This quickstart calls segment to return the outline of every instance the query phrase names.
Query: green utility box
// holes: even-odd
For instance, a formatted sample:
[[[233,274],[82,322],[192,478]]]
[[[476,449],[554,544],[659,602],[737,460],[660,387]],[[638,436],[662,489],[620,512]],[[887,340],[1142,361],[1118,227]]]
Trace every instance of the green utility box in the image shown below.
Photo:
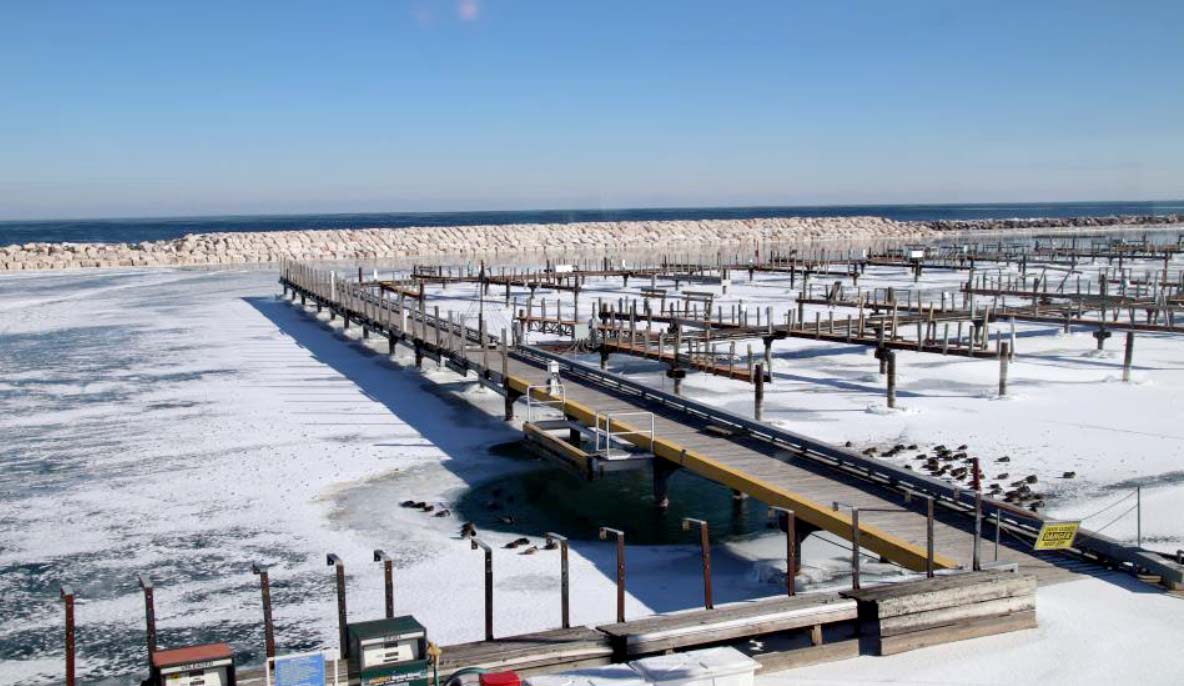
[[[350,675],[358,677],[360,686],[428,686],[430,665],[425,628],[410,615],[348,624],[349,659]]]

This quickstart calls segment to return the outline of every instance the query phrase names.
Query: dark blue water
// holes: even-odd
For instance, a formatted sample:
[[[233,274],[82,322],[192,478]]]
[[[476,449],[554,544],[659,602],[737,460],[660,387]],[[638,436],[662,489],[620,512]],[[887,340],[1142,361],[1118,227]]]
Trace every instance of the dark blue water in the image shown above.
[[[1157,201],[1149,202],[1039,203],[1002,204],[797,206],[567,210],[372,213],[107,219],[11,221],[0,222],[0,245],[33,242],[104,242],[121,243],[173,239],[192,233],[264,231],[385,227],[434,226],[601,221],[726,219],[796,216],[837,216],[874,215],[902,221],[919,221],[949,219],[992,219],[1026,217],[1055,217],[1166,214],[1184,212],[1184,201]]]

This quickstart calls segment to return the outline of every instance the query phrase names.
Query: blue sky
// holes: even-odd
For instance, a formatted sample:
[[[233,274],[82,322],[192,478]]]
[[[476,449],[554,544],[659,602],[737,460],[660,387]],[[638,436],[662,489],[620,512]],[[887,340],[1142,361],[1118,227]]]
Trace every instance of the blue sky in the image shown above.
[[[1184,2],[816,2],[429,0],[351,2],[73,2],[0,0],[0,218],[355,211],[615,207],[701,205],[1159,199],[1184,197]]]

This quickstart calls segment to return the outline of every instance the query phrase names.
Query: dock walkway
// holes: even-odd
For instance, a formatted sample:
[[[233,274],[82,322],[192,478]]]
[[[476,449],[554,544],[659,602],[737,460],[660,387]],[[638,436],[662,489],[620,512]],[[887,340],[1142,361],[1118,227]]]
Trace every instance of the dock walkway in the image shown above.
[[[850,541],[854,536],[850,508],[860,508],[859,537],[862,549],[911,570],[925,570],[929,559],[934,568],[971,568],[972,562],[975,495],[969,490],[697,402],[669,394],[531,346],[506,347],[504,332],[501,339],[420,310],[398,309],[398,304],[362,287],[304,265],[285,264],[280,283],[296,297],[309,298],[371,331],[415,348],[417,361],[425,357],[441,360],[460,373],[475,372],[482,383],[506,395],[507,415],[512,417],[514,401],[528,394],[587,427],[609,427],[654,455],[655,475],[683,468],[772,506],[793,510],[801,531],[825,530]],[[993,516],[997,512],[1003,521],[999,561],[1015,564],[1045,584],[1073,577],[1086,562],[1065,552],[1034,553],[1029,546],[1044,517],[984,496],[981,509],[984,517],[980,558],[984,563],[994,561]],[[1081,551],[1156,572],[1170,585],[1184,582],[1184,569],[1156,555],[1083,530],[1077,538]],[[654,434],[617,417],[641,412],[653,413]],[[927,552],[927,499],[935,501],[932,556]],[[560,369],[563,393],[548,387],[552,365]]]

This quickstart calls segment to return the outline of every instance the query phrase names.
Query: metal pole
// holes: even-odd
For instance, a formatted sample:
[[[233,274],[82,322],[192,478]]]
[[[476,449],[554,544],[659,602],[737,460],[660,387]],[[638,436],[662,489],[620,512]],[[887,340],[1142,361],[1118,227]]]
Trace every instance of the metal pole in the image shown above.
[[[327,556],[327,566],[336,566],[336,585],[338,610],[340,653],[341,659],[348,659],[349,655],[348,642],[347,619],[346,591],[344,565],[340,557],[330,552]]]
[[[65,686],[75,686],[75,673],[76,669],[75,654],[75,629],[74,606],[74,595],[72,589],[67,586],[62,586],[60,590],[60,597],[64,601],[65,613]]]
[[[151,670],[153,665],[153,656],[156,650],[156,628],[154,606],[154,592],[153,585],[150,579],[143,575],[138,576],[139,585],[143,589],[145,604],[146,615],[147,647],[147,653],[149,669]]]
[[[851,507],[852,515],[852,570],[853,574],[852,583],[852,590],[860,590],[860,539],[859,516],[859,508]],[[890,365],[893,364],[892,358],[890,358]]]
[[[560,586],[561,596],[561,625],[563,629],[570,628],[569,572],[568,538],[555,533],[546,533],[546,541],[548,545],[553,545],[557,541],[560,548],[561,570]]]
[[[617,623],[625,622],[625,550],[624,546],[625,536],[624,532],[620,530],[606,527],[599,527],[599,538],[606,541],[610,533],[616,537],[617,549]]]
[[[1141,548],[1142,543],[1141,526],[1141,486],[1136,486],[1136,504],[1137,526],[1137,546]]]
[[[786,582],[786,590],[787,596],[793,597],[796,592],[796,572],[798,567],[796,537],[796,518],[793,510],[773,506],[770,510],[770,514],[782,514],[786,519],[786,561],[787,565]]]
[[[384,580],[385,616],[389,619],[394,617],[394,600],[393,577],[393,561],[385,552],[380,549],[373,550],[374,561],[383,563],[384,573]]]
[[[975,490],[975,511],[972,568],[975,572],[981,570],[981,560],[980,555],[982,519],[982,495],[981,491]]]
[[[754,366],[754,418],[757,422],[762,421],[763,411],[764,383],[764,367],[761,363]]]
[[[933,578],[935,574],[935,551],[934,528],[934,498],[931,496],[925,496],[927,503],[927,543],[926,574],[927,578]]]
[[[470,539],[472,550],[482,549],[484,553],[484,572],[485,618],[485,641],[494,641],[493,622],[494,611],[493,606],[493,575],[492,548],[475,537]]]
[[[267,658],[274,658],[276,654],[275,650],[274,631],[270,593],[268,567],[257,564],[252,564],[252,573],[260,577],[265,636],[265,653]]]
[[[995,515],[995,529],[994,552],[994,559],[997,563],[999,559],[1000,535],[1001,531],[1001,512],[996,508]]]
[[[1122,382],[1130,382],[1131,370],[1133,359],[1134,332],[1129,330],[1126,334]]]
[[[999,397],[1005,397],[1007,393],[1008,369],[1010,350],[1009,343],[1005,342],[1000,345],[999,391]]]
[[[684,531],[689,531],[692,525],[697,525],[699,530],[704,582],[704,607],[709,610],[714,608],[712,586],[711,556],[709,532],[709,523],[703,520],[692,518],[683,518],[682,527]]]

